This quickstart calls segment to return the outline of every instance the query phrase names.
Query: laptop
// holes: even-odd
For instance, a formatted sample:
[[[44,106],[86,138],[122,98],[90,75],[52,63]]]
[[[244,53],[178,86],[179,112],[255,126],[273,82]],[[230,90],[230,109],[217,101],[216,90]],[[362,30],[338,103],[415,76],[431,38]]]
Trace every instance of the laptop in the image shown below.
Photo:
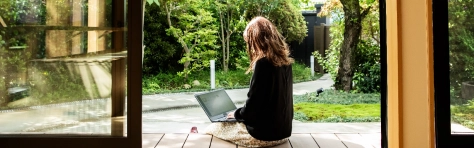
[[[227,114],[236,110],[237,108],[229,96],[225,91],[224,89],[219,89],[211,91],[194,95],[197,100],[207,115],[211,122],[237,122],[237,120],[235,119],[227,119]]]

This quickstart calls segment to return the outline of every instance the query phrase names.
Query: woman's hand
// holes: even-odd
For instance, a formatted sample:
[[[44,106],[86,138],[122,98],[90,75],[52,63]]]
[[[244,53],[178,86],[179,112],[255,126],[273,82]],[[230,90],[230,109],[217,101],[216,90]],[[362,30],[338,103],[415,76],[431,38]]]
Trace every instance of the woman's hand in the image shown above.
[[[236,118],[234,116],[234,112],[230,112],[229,114],[228,112],[227,119],[231,119]]]

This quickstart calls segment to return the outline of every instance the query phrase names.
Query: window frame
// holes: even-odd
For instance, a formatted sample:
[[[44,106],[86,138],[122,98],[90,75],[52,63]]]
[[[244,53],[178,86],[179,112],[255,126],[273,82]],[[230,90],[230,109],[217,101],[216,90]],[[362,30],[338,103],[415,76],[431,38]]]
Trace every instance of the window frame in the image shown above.
[[[125,147],[123,148],[136,147],[141,147],[142,143],[142,69],[142,52],[143,16],[143,0],[125,0],[113,2],[123,2],[125,5],[125,9],[117,12],[122,14],[127,10],[127,14],[124,19],[127,24],[127,28],[126,32],[128,37],[125,41],[126,43],[128,56],[126,57],[127,67],[125,72],[127,75],[127,90],[127,105],[126,119],[127,121],[126,136],[107,136],[95,135],[87,136],[83,135],[65,134],[28,134],[0,135],[0,143],[1,147],[42,147],[46,146],[52,148],[61,148],[65,147],[72,148],[82,148],[86,147],[90,148]],[[118,22],[113,26],[124,26],[123,22]],[[117,73],[121,75],[125,73]]]
[[[470,146],[474,145],[474,134],[451,134],[451,123],[450,100],[445,98],[450,98],[449,59],[449,39],[448,16],[448,1],[438,1],[432,0],[433,22],[433,40],[434,80],[434,85],[435,93],[434,91],[435,105],[435,124],[436,142],[436,146],[440,148],[461,147]]]
[[[388,146],[388,117],[387,119],[388,114],[387,110],[388,106],[387,105],[388,94],[387,75],[387,45],[386,12],[386,0],[379,0],[379,9],[380,43],[380,60],[381,68],[380,66],[381,83],[380,85],[381,89],[380,93],[381,95],[381,99],[380,103],[381,109],[381,147],[383,148],[387,148]]]

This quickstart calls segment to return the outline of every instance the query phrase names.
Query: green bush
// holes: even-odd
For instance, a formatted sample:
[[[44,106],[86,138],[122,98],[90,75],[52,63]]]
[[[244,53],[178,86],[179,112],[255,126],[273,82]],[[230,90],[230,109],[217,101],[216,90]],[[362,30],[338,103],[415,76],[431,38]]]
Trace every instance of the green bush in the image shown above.
[[[199,72],[194,73],[193,75],[189,75],[187,79],[180,77],[174,73],[170,72],[166,73],[161,73],[154,75],[147,76],[147,75],[144,76],[142,85],[144,94],[168,93],[173,92],[183,92],[209,90],[210,88],[210,73],[208,68]],[[219,70],[215,72],[215,81],[216,88],[225,88],[229,89],[240,88],[248,88],[252,74],[245,74],[245,70],[238,69],[240,70],[232,70],[225,72]],[[317,74],[313,77],[311,77],[310,69],[304,65],[296,62],[293,66],[293,79],[295,83],[300,82],[318,79],[321,75]],[[196,80],[201,84],[198,86],[194,86],[192,82]],[[186,89],[185,85],[190,86]]]
[[[166,35],[166,30],[169,26],[167,24],[166,20],[166,16],[158,5],[147,5],[145,10],[144,25],[144,45],[146,46],[144,51],[143,68],[143,72],[146,76],[155,74],[166,71],[176,72],[183,69],[182,64],[179,64],[178,61],[181,57],[179,53],[182,49],[180,44],[176,40],[174,37]]]
[[[355,60],[356,58],[354,77],[353,75],[354,90],[355,92],[370,93],[376,93],[380,92],[381,77],[380,68],[380,49],[379,45],[365,40],[361,40],[358,45],[358,49],[355,55],[356,55]]]
[[[302,63],[296,62],[295,63],[292,67],[293,71],[293,79],[294,83],[302,82],[307,81],[315,80],[322,76],[321,74],[317,73],[316,72],[313,78],[311,75],[311,68]]]
[[[300,121],[308,121],[309,119],[306,115],[305,113],[301,112],[297,111],[299,112],[294,112],[294,116],[293,119]]]

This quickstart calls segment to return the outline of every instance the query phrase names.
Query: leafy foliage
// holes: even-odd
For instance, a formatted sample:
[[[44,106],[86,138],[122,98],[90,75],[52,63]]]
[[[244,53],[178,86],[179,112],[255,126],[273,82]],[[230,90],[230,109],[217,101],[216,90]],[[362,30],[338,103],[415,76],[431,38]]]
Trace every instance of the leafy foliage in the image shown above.
[[[170,93],[171,92],[185,92],[206,90],[210,90],[210,74],[209,69],[206,69],[189,76],[187,80],[172,73],[161,73],[154,75],[144,76],[142,85],[144,94]],[[248,88],[252,74],[245,74],[246,69],[241,70],[232,70],[225,72],[221,70],[217,70],[215,74],[216,82],[216,88],[226,88],[230,89],[235,88]],[[299,63],[295,63],[293,66],[293,78],[295,83],[300,82],[311,80],[314,80],[320,77],[322,75],[316,75],[312,78],[309,69],[304,65]],[[193,81],[197,80],[201,84],[197,85],[193,85]],[[191,88],[185,88],[184,85],[189,85]]]
[[[168,27],[166,20],[166,15],[162,9],[157,5],[147,5],[145,10],[144,29],[144,44],[146,47],[144,51],[144,56],[143,73],[146,75],[153,75],[162,72],[167,71],[176,72],[182,70],[183,66],[177,62],[181,57],[179,53],[182,49],[179,44],[174,37],[166,35],[166,30]]]
[[[7,94],[8,96],[7,88],[22,85],[26,85],[19,75],[26,72],[26,67],[28,60],[33,57],[42,57],[44,54],[44,37],[44,31],[20,29],[2,29],[0,32],[0,105],[7,103],[8,99]],[[45,24],[46,8],[44,3],[40,0],[2,0],[0,3],[0,11],[2,22],[0,26],[6,25],[8,27],[19,25],[32,24]],[[35,52],[28,50],[27,42],[29,38],[39,38],[38,40],[39,46]]]
[[[474,5],[474,0],[451,0],[448,2],[449,34],[449,44],[450,80],[451,94],[452,98],[459,98],[461,91],[461,83],[467,81],[474,81],[474,19],[472,16],[474,10],[468,8]]]
[[[160,2],[167,15],[167,20],[169,27],[167,30],[167,35],[175,37],[183,48],[182,58],[178,62],[184,65],[184,70],[177,73],[180,76],[186,77],[193,72],[209,66],[209,60],[215,58],[217,52],[213,49],[219,48],[216,44],[217,38],[217,27],[215,24],[216,21],[211,12],[203,8],[205,4],[198,1],[170,1]]]
[[[194,71],[199,71],[208,66],[209,60],[212,59],[216,60],[216,69],[229,70],[234,70],[248,66],[245,50],[246,46],[242,34],[248,20],[257,15],[268,16],[278,26],[288,42],[295,41],[302,41],[306,35],[307,31],[305,21],[296,4],[305,3],[309,3],[309,1],[289,0],[284,0],[272,1],[270,6],[268,1],[260,0],[247,1],[241,0],[223,0],[219,1],[207,0],[200,1],[180,0],[147,0],[147,9],[145,20],[154,24],[148,25],[145,22],[145,40],[146,44],[144,66],[145,74],[151,75],[166,71],[174,71],[173,67],[186,69],[178,73],[182,76],[192,75]],[[198,19],[202,19],[207,21],[201,26],[191,24],[198,22],[202,23],[204,21],[194,21]],[[265,7],[266,10],[256,11],[256,7]],[[167,35],[162,35],[162,27],[166,28]],[[178,61],[183,66],[176,66],[174,60]],[[158,17],[166,18],[168,22],[155,18]],[[173,37],[175,41],[169,40],[169,37]],[[178,60],[173,57],[180,56]],[[188,53],[192,47],[192,53]],[[174,52],[173,56],[170,55]]]
[[[230,52],[231,44],[232,39],[233,41],[232,35],[235,33],[239,33],[238,30],[244,30],[245,26],[246,26],[247,22],[242,16],[244,12],[244,8],[243,3],[245,1],[239,0],[233,0],[219,1],[209,0],[209,4],[210,8],[213,12],[217,20],[219,28],[218,35],[219,33],[219,40],[221,43],[221,54],[220,60],[224,71],[227,72],[229,68],[231,56]],[[240,49],[244,49],[242,45]],[[244,40],[239,40],[242,42]],[[240,35],[242,34],[237,34]]]

